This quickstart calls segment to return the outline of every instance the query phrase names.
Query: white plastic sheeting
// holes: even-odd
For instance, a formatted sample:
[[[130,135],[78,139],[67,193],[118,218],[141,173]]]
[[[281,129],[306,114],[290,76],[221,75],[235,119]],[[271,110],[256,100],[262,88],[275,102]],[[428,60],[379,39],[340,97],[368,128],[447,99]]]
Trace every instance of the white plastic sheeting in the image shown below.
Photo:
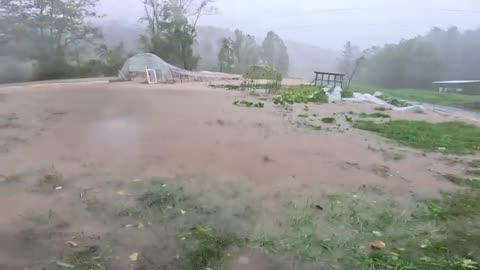
[[[144,53],[142,54],[138,54],[132,57],[127,60],[122,68],[119,73],[119,77],[126,80],[130,79],[133,75],[145,73],[147,69],[152,69],[156,71],[157,75],[157,79],[160,81],[169,81],[173,80],[173,74],[170,65],[154,54]]]
[[[233,79],[241,79],[240,75],[216,72],[202,71],[198,72],[185,70],[169,64],[156,55],[148,53],[141,53],[129,58],[119,72],[120,79],[129,80],[133,77],[139,74],[145,74],[147,69],[152,69],[156,71],[157,77],[159,82],[173,81],[177,78],[181,79],[186,77],[197,78]]]
[[[373,95],[370,94],[354,93],[352,98],[345,98],[344,100],[348,101],[357,102],[366,102],[376,104],[378,105],[391,107],[391,105],[385,101],[378,98]]]
[[[395,111],[407,112],[418,113],[426,113],[427,109],[423,106],[421,105],[417,105],[406,107],[396,107],[383,100],[378,98],[378,97],[382,96],[382,92],[375,92],[372,96],[371,94],[353,93],[353,98],[348,98],[342,99],[346,101],[361,102],[366,102],[371,103],[389,108],[390,108]]]
[[[333,91],[329,94],[328,99],[329,103],[338,102],[342,101],[342,93],[343,89],[340,87],[338,86],[333,89]]]
[[[409,112],[417,113],[421,114],[426,113],[427,109],[424,106],[420,105],[413,105],[415,106],[403,107],[397,107],[393,108],[394,111],[398,111]]]

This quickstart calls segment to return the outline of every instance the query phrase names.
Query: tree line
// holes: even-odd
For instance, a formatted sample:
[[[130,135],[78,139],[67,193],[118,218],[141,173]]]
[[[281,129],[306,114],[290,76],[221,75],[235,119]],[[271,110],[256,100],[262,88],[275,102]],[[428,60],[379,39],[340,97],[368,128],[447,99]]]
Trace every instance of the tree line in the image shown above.
[[[244,74],[248,68],[254,65],[261,64],[273,67],[280,71],[284,76],[288,74],[289,66],[289,58],[287,48],[281,38],[272,31],[269,31],[261,46],[257,44],[255,39],[253,36],[244,34],[237,29],[234,33],[234,38],[224,38],[222,41],[222,45],[218,57],[218,65],[221,72]]]
[[[22,61],[34,63],[35,73],[33,79],[50,79],[104,75],[115,76],[127,58],[134,54],[126,49],[122,43],[115,46],[104,45],[101,29],[92,23],[93,19],[101,18],[104,14],[99,14],[95,11],[100,0],[0,0],[0,57],[13,57]],[[170,64],[189,70],[195,70],[201,57],[193,54],[193,47],[196,41],[196,26],[203,16],[217,13],[217,9],[214,5],[214,0],[142,0],[145,12],[140,21],[145,24],[146,30],[139,38],[138,46],[141,51],[156,54]],[[254,36],[244,34],[237,30],[234,37],[223,40],[222,50],[218,56],[219,70],[226,72],[244,72],[250,65],[261,64],[272,65],[286,73],[288,69],[288,54],[282,40],[271,31],[261,46],[257,45]],[[0,65],[0,78],[2,69],[10,68]]]
[[[388,44],[382,47],[372,47],[363,51],[349,42],[345,46],[343,55],[339,61],[339,70],[346,73],[348,78],[356,70],[356,82],[380,87],[393,88],[432,88],[432,82],[439,80],[466,80],[479,79],[480,61],[480,29],[460,31],[455,26],[445,30],[434,28],[424,35],[401,41],[397,44]]]

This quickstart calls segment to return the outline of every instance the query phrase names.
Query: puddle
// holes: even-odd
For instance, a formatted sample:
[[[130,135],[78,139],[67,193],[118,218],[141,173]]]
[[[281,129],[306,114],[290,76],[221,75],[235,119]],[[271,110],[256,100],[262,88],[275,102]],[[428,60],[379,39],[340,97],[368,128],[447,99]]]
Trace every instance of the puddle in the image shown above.
[[[132,155],[140,152],[143,138],[143,128],[137,123],[139,122],[126,118],[117,118],[109,120],[95,123],[87,132],[88,141],[101,147],[106,147],[110,150],[118,152],[122,154],[128,154]]]

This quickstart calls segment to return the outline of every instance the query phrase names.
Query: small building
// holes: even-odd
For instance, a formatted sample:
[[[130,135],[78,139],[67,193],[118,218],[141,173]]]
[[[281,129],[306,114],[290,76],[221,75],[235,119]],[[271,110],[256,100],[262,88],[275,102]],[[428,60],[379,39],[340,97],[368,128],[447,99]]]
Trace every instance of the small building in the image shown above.
[[[476,95],[480,95],[480,80],[454,80],[450,81],[436,81],[432,83],[439,88],[439,92],[458,92],[466,94]]]

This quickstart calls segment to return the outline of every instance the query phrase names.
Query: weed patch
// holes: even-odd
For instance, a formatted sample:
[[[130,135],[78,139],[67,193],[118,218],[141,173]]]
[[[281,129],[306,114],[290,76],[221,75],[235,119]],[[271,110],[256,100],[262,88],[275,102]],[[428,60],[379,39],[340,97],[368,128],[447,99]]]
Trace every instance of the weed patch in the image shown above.
[[[59,270],[71,269],[80,270],[107,270],[106,261],[105,263],[104,257],[100,254],[98,246],[90,246],[74,252],[64,258],[64,260],[56,262],[56,269]]]
[[[360,120],[353,124],[355,128],[366,130],[378,133],[387,138],[392,139],[402,144],[427,151],[435,151],[456,154],[465,154],[474,153],[480,150],[480,128],[476,126],[460,122],[453,122],[433,123],[422,121],[416,121],[398,120],[381,123],[376,123],[372,121]]]
[[[452,194],[447,195],[441,200],[437,200],[420,202],[416,209],[403,210],[383,194],[362,193],[349,195],[332,195],[320,197],[321,207],[306,205],[299,207],[291,203],[287,207],[285,211],[288,217],[286,222],[282,222],[285,232],[277,235],[266,233],[252,237],[253,243],[271,253],[291,257],[302,264],[319,265],[326,269],[465,269],[477,269],[480,255],[476,246],[480,237],[480,229],[476,222],[480,216],[480,207],[474,199],[479,192]],[[383,241],[387,246],[379,250],[374,250],[369,247],[371,241]]]
[[[273,98],[273,103],[283,105],[287,104],[302,103],[328,103],[328,98],[324,91],[320,88],[315,86],[309,86],[303,85],[301,86],[294,86],[290,87],[286,90],[279,96]]]
[[[352,91],[348,89],[343,89],[342,94],[341,93],[342,98],[353,98],[353,91]]]
[[[200,204],[200,202],[193,200],[185,194],[183,188],[171,188],[161,182],[153,182],[149,187],[147,191],[140,195],[137,199],[137,208],[132,211],[140,216],[153,217],[168,218],[172,219],[176,217],[182,216],[187,214],[192,215],[196,214],[207,215],[213,214],[216,210],[209,209]]]
[[[189,232],[185,233],[180,236],[185,245],[187,259],[192,269],[196,270],[211,269],[215,269],[223,263],[223,259],[229,247],[236,245],[238,246],[242,245],[243,241],[234,235],[226,234],[220,232],[209,227],[202,227],[198,228],[192,228]]]

